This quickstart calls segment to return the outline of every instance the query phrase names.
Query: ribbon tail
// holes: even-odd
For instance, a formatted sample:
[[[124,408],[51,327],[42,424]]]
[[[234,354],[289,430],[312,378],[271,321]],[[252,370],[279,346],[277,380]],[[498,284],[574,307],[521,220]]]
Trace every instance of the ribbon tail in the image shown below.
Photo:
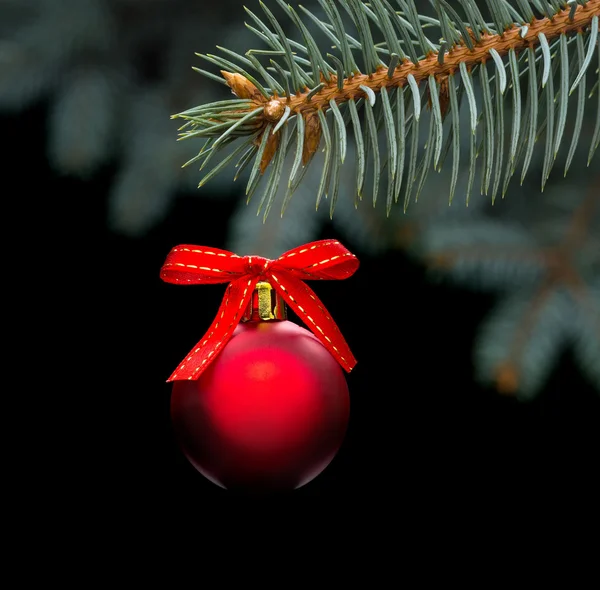
[[[267,272],[268,277],[272,281],[272,285],[281,295],[286,302],[304,322],[321,342],[338,361],[347,373],[353,369],[357,362],[334,320],[311,288],[300,279],[284,271]]]
[[[258,281],[258,277],[247,278],[247,276],[235,280],[229,284],[217,314],[212,324],[203,337],[179,365],[166,382],[181,380],[196,380],[224,347],[231,337],[251,299],[254,287]]]

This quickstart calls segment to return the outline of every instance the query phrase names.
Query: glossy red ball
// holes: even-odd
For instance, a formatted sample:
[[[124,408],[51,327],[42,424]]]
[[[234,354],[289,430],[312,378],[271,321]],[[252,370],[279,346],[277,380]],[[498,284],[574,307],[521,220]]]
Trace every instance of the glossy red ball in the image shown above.
[[[293,490],[311,481],[325,469],[337,453],[344,439],[348,424],[350,403],[346,379],[340,365],[312,333],[289,320],[240,324],[225,347],[197,380],[176,381],[173,386],[171,400],[171,416],[175,434],[186,457],[197,470],[215,484],[230,490],[265,491]]]

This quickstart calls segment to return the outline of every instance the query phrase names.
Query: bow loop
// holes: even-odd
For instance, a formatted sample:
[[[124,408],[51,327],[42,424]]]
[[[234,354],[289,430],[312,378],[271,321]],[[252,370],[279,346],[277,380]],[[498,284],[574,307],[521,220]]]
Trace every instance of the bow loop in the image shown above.
[[[279,257],[273,265],[273,269],[283,269],[302,279],[309,280],[340,280],[351,276],[357,269],[359,265],[358,259],[337,240],[321,240],[290,250]]]
[[[238,276],[245,274],[246,266],[243,258],[231,252],[215,248],[206,248],[198,246],[184,244],[173,248],[168,255],[161,269],[161,278],[166,282],[180,284],[211,284],[229,282]]]
[[[258,256],[239,256],[229,251],[192,245],[181,245],[172,249],[161,269],[160,276],[165,282],[179,284],[211,284],[229,282],[228,287],[218,312],[211,326],[197,346],[188,354],[168,380],[197,379],[231,337],[251,299],[253,289],[259,280],[267,280],[311,330],[348,373],[357,364],[340,331],[323,304],[303,280],[345,279],[352,275],[359,266],[358,259],[336,240],[322,240],[292,249],[274,260]]]

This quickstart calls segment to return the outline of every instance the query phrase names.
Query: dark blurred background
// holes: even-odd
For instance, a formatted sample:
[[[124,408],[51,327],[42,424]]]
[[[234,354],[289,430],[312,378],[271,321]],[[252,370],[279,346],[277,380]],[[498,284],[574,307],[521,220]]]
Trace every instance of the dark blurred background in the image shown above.
[[[244,205],[243,184],[232,184],[230,171],[201,189],[195,188],[201,174],[193,168],[180,172],[180,166],[200,148],[191,142],[176,143],[177,126],[168,116],[199,103],[229,97],[225,88],[190,71],[193,65],[215,71],[193,54],[213,52],[216,44],[241,51],[262,45],[242,24],[247,18],[238,0],[205,3],[186,0],[53,2],[1,3],[0,117],[6,146],[3,162],[22,216],[30,210],[61,249],[59,260],[72,274],[48,277],[45,290],[54,292],[61,317],[71,319],[84,333],[66,345],[65,357],[86,358],[94,368],[61,396],[66,408],[89,418],[68,418],[78,434],[67,446],[67,462],[76,467],[88,450],[97,458],[97,479],[107,496],[125,504],[143,497],[153,505],[200,512],[204,501],[229,498],[228,494],[196,473],[175,444],[169,418],[170,387],[165,380],[214,319],[225,285],[182,288],[162,283],[158,272],[170,248],[184,242],[274,257],[299,243],[336,236],[362,261],[358,273],[346,281],[312,285],[336,320],[359,362],[348,378],[352,404],[350,426],[344,446],[327,470],[311,483],[282,499],[291,504],[309,496],[368,500],[434,502],[440,497],[480,497],[499,493],[528,500],[527,485],[540,478],[581,485],[598,465],[600,404],[597,363],[586,373],[566,338],[546,371],[526,392],[509,391],[477,364],[480,328],[506,294],[506,290],[476,288],[431,269],[431,244],[413,246],[419,231],[429,236],[442,225],[445,213],[410,224],[400,212],[386,220],[379,202],[376,216],[364,202],[358,211],[340,204],[340,218],[332,222],[312,206],[292,211],[281,220],[275,208],[266,226],[256,222],[256,201]],[[538,191],[542,152],[522,187],[515,178],[506,197],[506,216],[486,212],[487,204],[466,207],[458,194],[449,223],[471,223],[482,218],[513,222],[508,202],[532,232],[532,244],[543,248],[557,238],[556,228],[570,220],[578,197],[599,198],[598,157],[585,167],[589,143],[584,136],[579,161],[564,181],[559,169],[543,195]],[[583,274],[597,285],[596,230]],[[447,176],[425,191],[421,201],[446,198]],[[312,198],[309,188],[293,197],[298,206]],[[25,241],[32,226],[13,217]],[[492,264],[480,271],[485,280],[499,270]],[[476,246],[476,238],[459,232],[462,241]],[[352,202],[352,195],[340,194],[340,201]],[[89,357],[82,349],[89,337]]]

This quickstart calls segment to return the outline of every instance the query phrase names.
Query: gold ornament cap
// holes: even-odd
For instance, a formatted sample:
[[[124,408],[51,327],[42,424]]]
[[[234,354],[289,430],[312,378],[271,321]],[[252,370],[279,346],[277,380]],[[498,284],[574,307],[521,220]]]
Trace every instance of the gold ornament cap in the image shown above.
[[[285,302],[277,291],[273,289],[269,282],[262,281],[257,283],[252,294],[252,298],[243,315],[241,320],[242,322],[257,321],[266,321],[287,320],[287,312]]]

